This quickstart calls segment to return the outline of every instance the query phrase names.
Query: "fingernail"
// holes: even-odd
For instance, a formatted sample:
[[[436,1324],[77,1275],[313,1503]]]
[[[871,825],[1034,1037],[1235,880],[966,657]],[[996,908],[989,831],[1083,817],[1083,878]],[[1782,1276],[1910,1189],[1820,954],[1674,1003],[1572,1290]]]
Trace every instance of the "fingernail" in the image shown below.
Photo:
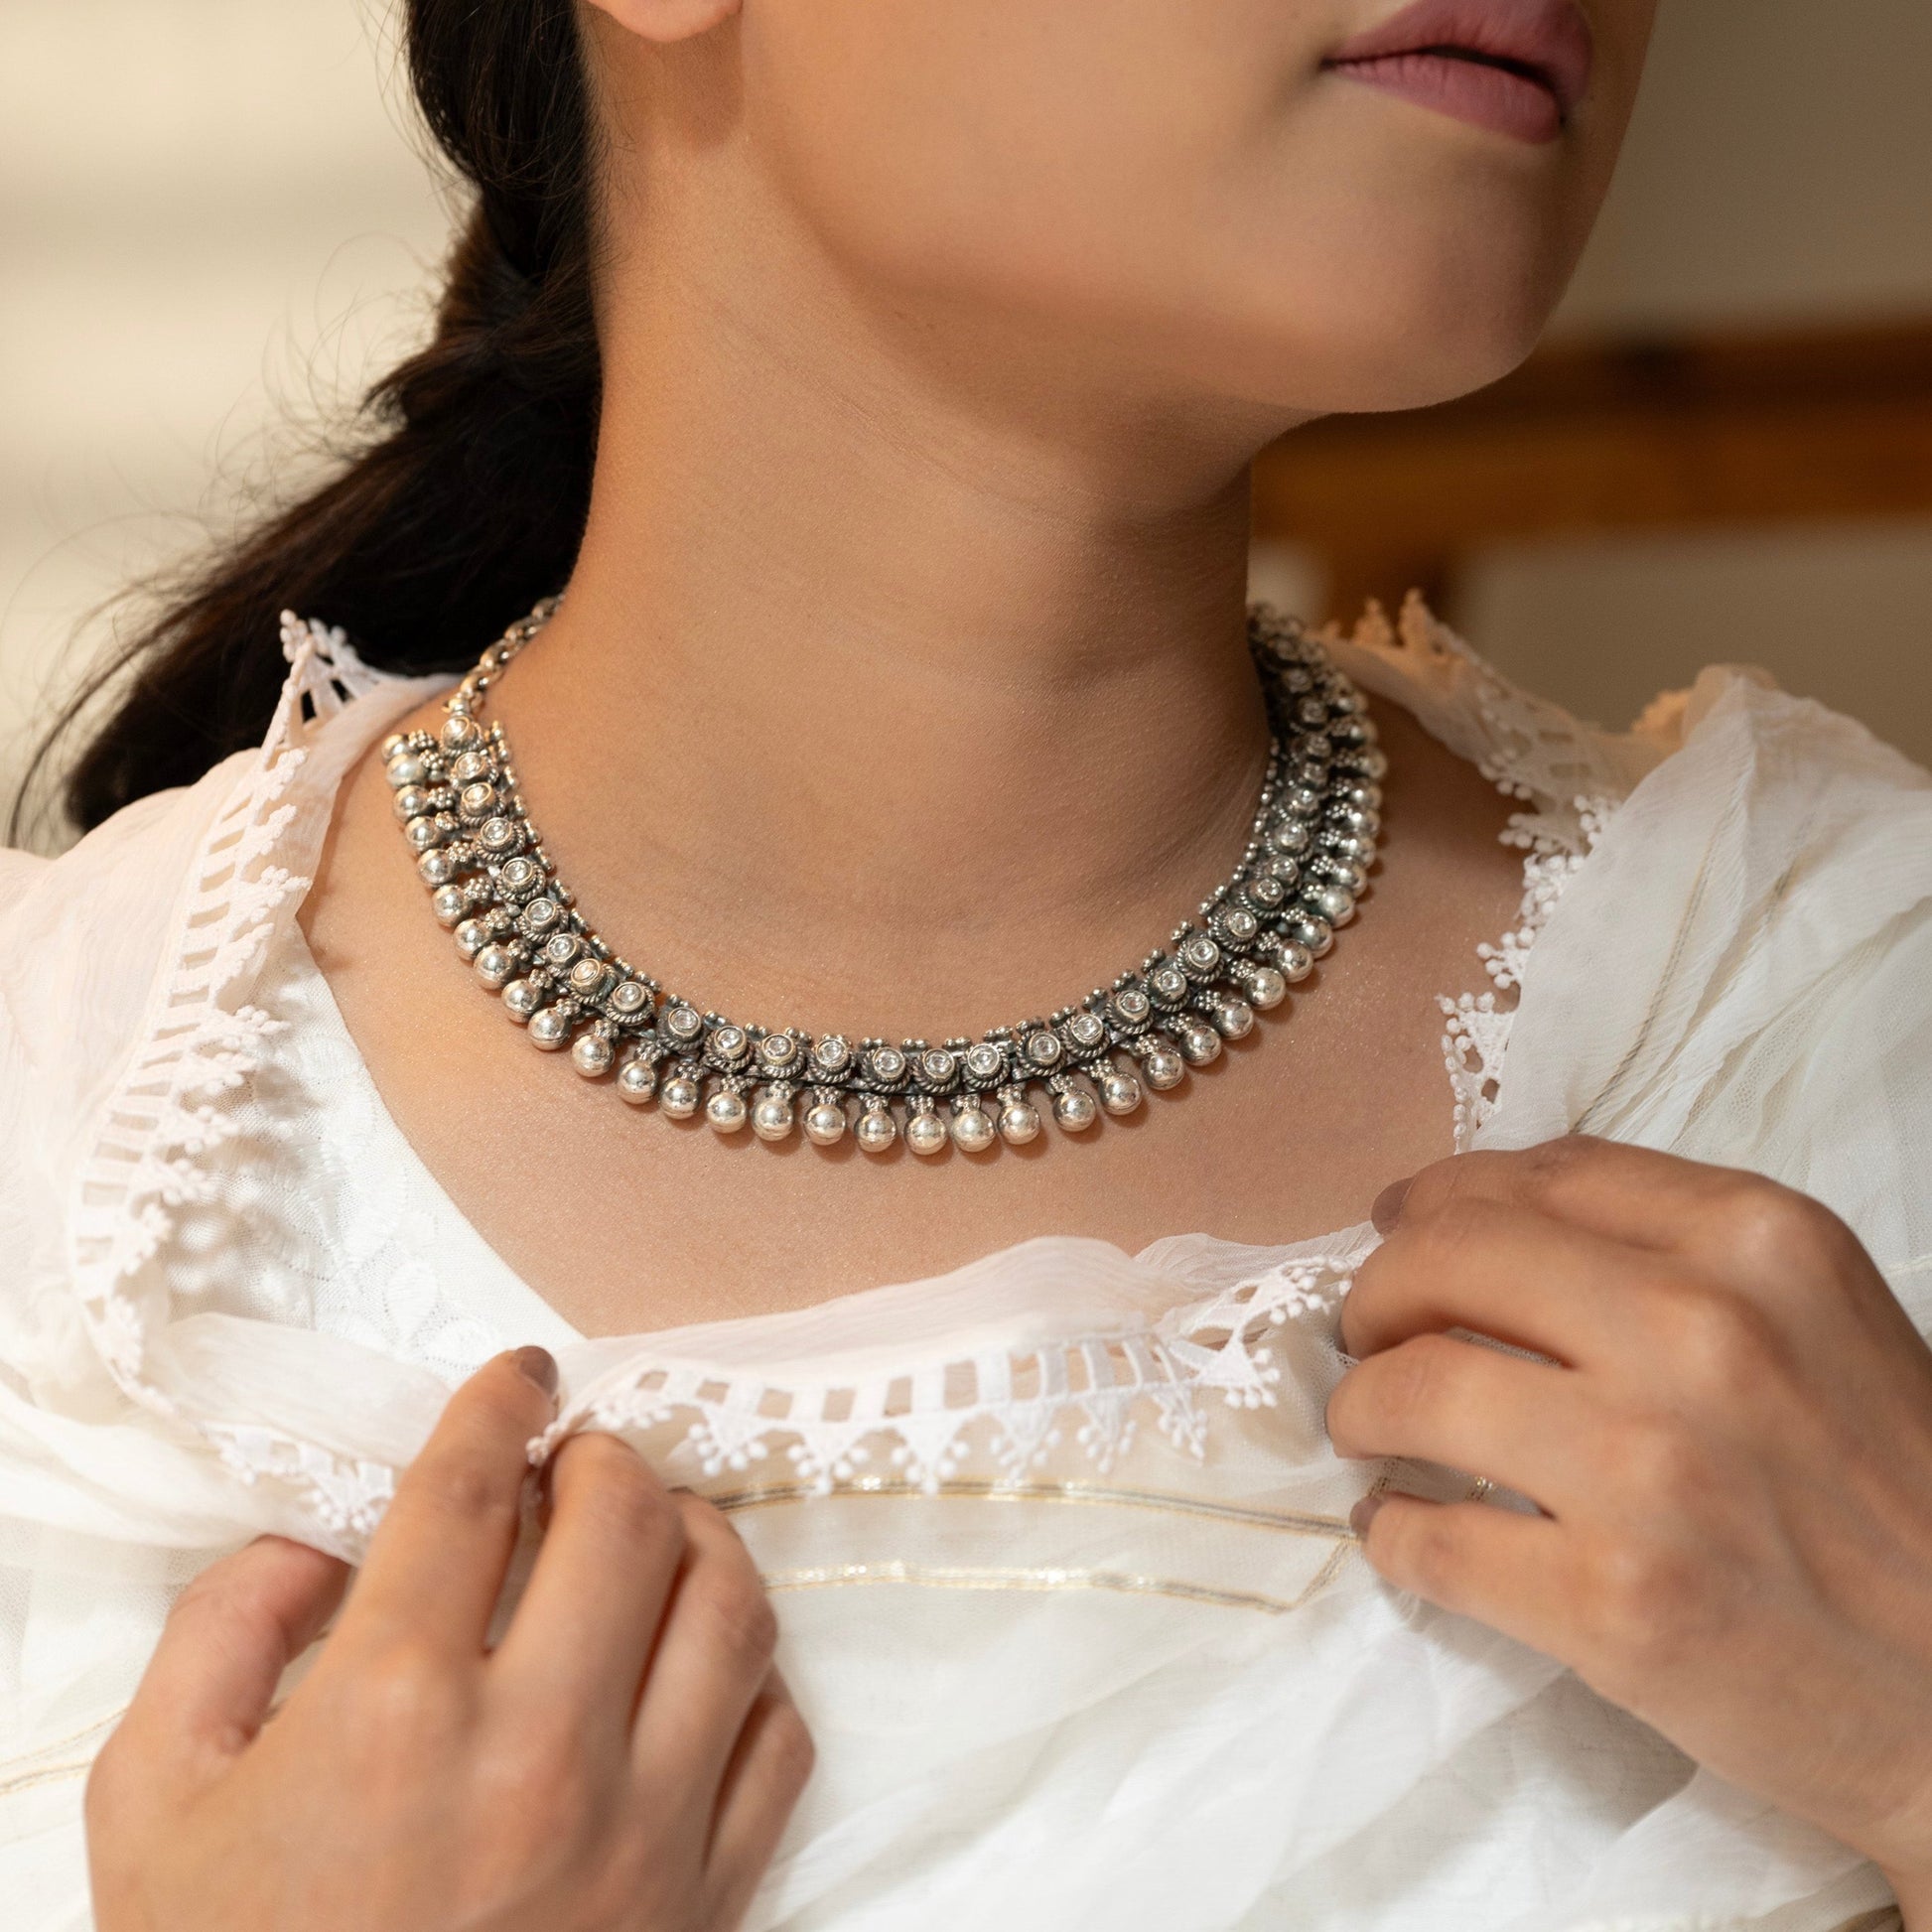
[[[547,1396],[554,1396],[558,1387],[559,1375],[558,1365],[553,1355],[541,1346],[530,1345],[513,1350],[511,1359],[521,1374]]]
[[[1379,1193],[1371,1208],[1371,1222],[1379,1233],[1386,1234],[1391,1231],[1398,1221],[1414,1177],[1409,1176],[1390,1184]]]
[[[1349,1523],[1358,1538],[1365,1538],[1376,1514],[1382,1506],[1384,1498],[1379,1494],[1370,1494],[1360,1499],[1351,1510]]]

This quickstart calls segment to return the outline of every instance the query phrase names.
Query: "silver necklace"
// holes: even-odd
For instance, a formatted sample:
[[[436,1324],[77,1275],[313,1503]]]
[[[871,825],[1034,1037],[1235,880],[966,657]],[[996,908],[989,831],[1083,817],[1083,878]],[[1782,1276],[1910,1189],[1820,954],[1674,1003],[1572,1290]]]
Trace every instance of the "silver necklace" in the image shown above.
[[[1233,873],[1141,964],[1074,1005],[967,1039],[860,1038],[743,1025],[677,997],[621,956],[583,919],[530,819],[501,724],[481,722],[486,693],[557,608],[553,597],[509,628],[450,695],[441,731],[392,735],[382,747],[397,815],[440,923],[453,930],[457,951],[539,1049],[567,1052],[581,1076],[611,1080],[621,1099],[684,1120],[700,1113],[718,1133],[784,1142],[798,1129],[823,1148],[852,1135],[867,1154],[887,1155],[900,1139],[920,1157],[1032,1143],[1041,1131],[1042,1107],[1069,1134],[1141,1107],[1146,1089],[1167,1093],[1255,1028],[1256,1010],[1279,1009],[1352,916],[1375,857],[1385,760],[1360,694],[1299,623],[1258,605],[1249,615],[1249,641],[1271,717],[1271,753],[1248,843]]]

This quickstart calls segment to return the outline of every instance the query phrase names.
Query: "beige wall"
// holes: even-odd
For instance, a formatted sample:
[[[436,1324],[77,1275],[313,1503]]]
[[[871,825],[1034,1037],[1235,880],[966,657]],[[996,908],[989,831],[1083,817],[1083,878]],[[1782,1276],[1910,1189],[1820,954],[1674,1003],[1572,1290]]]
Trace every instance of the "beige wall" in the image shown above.
[[[26,716],[58,676],[73,625],[131,570],[178,551],[270,474],[289,475],[289,439],[262,440],[289,410],[313,424],[421,326],[421,285],[444,232],[444,210],[385,91],[384,11],[349,0],[10,0],[0,7],[0,779],[13,767]],[[1613,201],[1560,326],[1574,330],[1932,311],[1932,122],[1920,95],[1932,69],[1932,8],[1923,0],[1665,0],[1658,52]],[[1550,548],[1485,560],[1462,613],[1476,639],[1509,669],[1612,720],[1705,659],[1758,657],[1792,683],[1871,716],[1932,759],[1932,527]]]

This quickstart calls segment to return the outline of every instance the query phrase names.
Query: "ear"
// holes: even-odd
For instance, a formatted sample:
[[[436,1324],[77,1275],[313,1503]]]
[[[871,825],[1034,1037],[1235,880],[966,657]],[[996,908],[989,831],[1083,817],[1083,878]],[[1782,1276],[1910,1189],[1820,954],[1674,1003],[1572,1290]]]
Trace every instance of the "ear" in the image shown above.
[[[743,0],[588,0],[593,5],[624,29],[647,41],[668,44],[702,35],[739,11]]]

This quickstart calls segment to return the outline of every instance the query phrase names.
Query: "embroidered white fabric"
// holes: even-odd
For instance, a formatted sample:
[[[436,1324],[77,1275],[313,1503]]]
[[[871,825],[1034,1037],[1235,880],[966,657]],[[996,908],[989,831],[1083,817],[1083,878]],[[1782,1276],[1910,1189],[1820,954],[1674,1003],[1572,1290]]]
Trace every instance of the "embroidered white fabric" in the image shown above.
[[[55,863],[0,854],[0,1885],[21,1928],[87,1925],[77,1808],[81,1773],[135,1683],[174,1588],[212,1555],[273,1527],[354,1556],[453,1381],[506,1342],[543,1340],[564,1362],[559,1426],[613,1428],[733,1510],[780,1603],[785,1667],[820,1740],[820,1770],[752,1916],[760,1932],[965,1926],[1172,1928],[1759,1928],[1831,1932],[1885,1902],[1877,1876],[1842,1849],[1708,1778],[1543,1658],[1386,1591],[1353,1556],[1345,1514],[1374,1475],[1338,1461],[1321,1437],[1336,1304],[1373,1231],[1263,1250],[1180,1234],[1132,1257],[1093,1240],[1035,1240],[943,1278],[861,1293],[804,1313],[586,1342],[464,1222],[384,1111],[293,920],[345,768],[436,683],[377,677],[331,630],[290,621],[288,688],[267,742],[187,790],[139,803]],[[1614,737],[1514,690],[1416,607],[1334,643],[1345,668],[1515,794],[1527,885],[1519,927],[1482,951],[1491,988],[1442,1002],[1458,1147],[1524,1145],[1576,1126],[1776,1173],[1850,1218],[1924,1326],[1932,1311],[1932,781],[1848,722],[1722,669]]]

